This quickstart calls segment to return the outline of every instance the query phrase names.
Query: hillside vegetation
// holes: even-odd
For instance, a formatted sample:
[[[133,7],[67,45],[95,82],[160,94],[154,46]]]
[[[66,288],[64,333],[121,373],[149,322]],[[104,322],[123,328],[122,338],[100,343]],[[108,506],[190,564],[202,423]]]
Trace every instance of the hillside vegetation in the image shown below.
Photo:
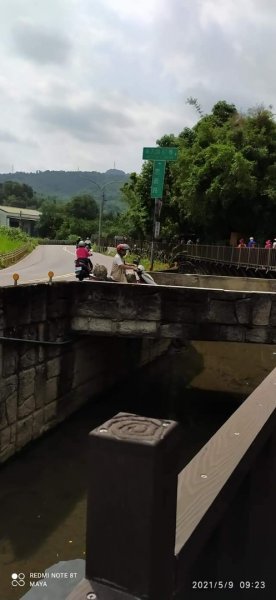
[[[31,251],[36,244],[34,239],[30,237],[19,229],[15,228],[9,228],[4,226],[0,226],[0,255],[4,255],[24,246],[28,245]]]
[[[182,238],[186,240],[199,238],[202,243],[212,243],[223,240],[229,240],[231,233],[235,232],[246,239],[253,235],[260,245],[266,240],[276,238],[276,128],[275,113],[269,108],[258,106],[242,113],[234,105],[222,100],[216,103],[209,114],[204,114],[196,99],[190,98],[188,102],[194,105],[200,117],[195,126],[191,128],[185,127],[177,136],[173,134],[165,134],[156,142],[160,147],[178,147],[178,156],[176,161],[168,161],[166,165],[160,221],[161,236],[167,239]],[[130,235],[138,237],[152,234],[152,210],[151,185],[153,169],[153,161],[145,161],[140,174],[131,174],[129,183],[124,186],[124,193],[129,209],[124,215],[121,231],[124,235],[123,224]]]
[[[58,200],[65,201],[76,195],[91,194],[98,202],[102,197],[102,193],[98,186],[104,186],[105,204],[109,211],[114,213],[119,212],[122,208],[122,204],[120,200],[120,188],[129,180],[129,176],[123,171],[115,169],[110,169],[104,173],[81,171],[39,171],[32,173],[17,172],[13,173],[0,174],[0,184],[8,181],[23,184],[32,189],[36,195],[46,197],[54,197]]]
[[[160,222],[160,238],[174,247],[179,239],[186,240],[199,238],[201,243],[228,243],[232,233],[248,239],[252,234],[261,246],[265,240],[276,238],[276,121],[271,109],[260,106],[241,112],[234,105],[221,100],[216,103],[209,114],[204,114],[196,99],[191,98],[187,101],[198,111],[199,119],[193,128],[185,127],[178,135],[166,133],[156,142],[159,147],[177,148],[177,159],[166,162],[163,195],[156,204],[155,219]],[[12,174],[0,176],[0,204],[7,203],[12,206],[37,207],[41,213],[40,221],[37,225],[35,234],[45,238],[58,239],[74,239],[85,236],[97,237],[100,228],[102,237],[111,239],[119,235],[136,241],[142,248],[142,242],[152,238],[154,201],[152,194],[153,159],[143,162],[141,173],[132,173],[128,176],[122,171],[110,170],[103,174],[92,172],[40,172],[33,174]],[[40,197],[41,192],[58,196]]]

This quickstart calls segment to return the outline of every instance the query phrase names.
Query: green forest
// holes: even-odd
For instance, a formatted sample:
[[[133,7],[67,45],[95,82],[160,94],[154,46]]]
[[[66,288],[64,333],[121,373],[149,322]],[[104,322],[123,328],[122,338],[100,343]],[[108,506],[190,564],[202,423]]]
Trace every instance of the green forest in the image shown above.
[[[210,114],[204,115],[195,99],[195,108],[199,113],[199,120],[193,128],[185,127],[179,135],[166,134],[156,143],[161,146],[179,147],[178,160],[166,164],[165,182],[161,218],[162,237],[189,237],[193,233],[203,241],[212,242],[229,239],[231,232],[238,232],[245,236],[253,235],[259,239],[276,236],[276,125],[271,108],[257,107],[249,110],[244,114],[238,112],[235,106],[224,101],[216,103]],[[130,175],[130,182],[124,185],[124,194],[128,202],[128,223],[131,230],[150,233],[152,225],[152,201],[150,197],[150,187],[153,164],[149,161],[144,163],[140,176],[134,173]]]
[[[193,128],[186,127],[177,135],[165,133],[156,143],[160,146],[178,147],[178,160],[166,163],[165,181],[162,202],[160,237],[164,239],[186,238],[195,235],[205,242],[228,241],[232,232],[238,232],[245,237],[253,235],[260,240],[276,236],[276,125],[271,107],[258,106],[241,113],[234,105],[222,100],[216,103],[209,114],[203,114],[197,99],[188,99],[198,113],[198,121]],[[16,202],[20,197],[25,206],[37,207],[42,213],[38,234],[42,236],[64,239],[71,235],[90,235],[97,232],[99,213],[99,190],[92,190],[91,186],[76,195],[72,187],[70,198],[61,195],[54,198],[42,196],[26,183],[17,183],[21,190],[17,197],[10,181],[0,184],[0,204]],[[140,174],[132,173],[124,179],[120,171],[118,177],[118,187],[112,200],[103,202],[103,236],[118,234],[141,240],[152,236],[153,202],[150,195],[153,161],[145,161]],[[106,186],[106,200],[110,197]]]
[[[0,184],[6,181],[23,184],[33,189],[34,193],[33,199],[34,207],[39,205],[39,200],[49,197],[55,198],[59,201],[66,202],[74,196],[84,194],[92,194],[98,201],[102,195],[101,188],[106,189],[106,206],[114,213],[121,210],[120,197],[119,191],[124,182],[128,181],[129,176],[123,171],[116,169],[111,169],[103,173],[98,172],[74,171],[38,171],[34,173],[30,173],[18,172],[6,174],[0,174]],[[25,200],[21,199],[22,203]]]

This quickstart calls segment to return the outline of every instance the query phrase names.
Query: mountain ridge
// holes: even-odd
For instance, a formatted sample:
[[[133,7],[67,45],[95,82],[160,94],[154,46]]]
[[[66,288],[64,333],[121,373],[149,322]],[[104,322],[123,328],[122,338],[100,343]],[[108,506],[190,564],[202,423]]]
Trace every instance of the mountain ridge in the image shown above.
[[[29,185],[38,194],[45,196],[54,196],[63,200],[69,199],[73,196],[84,193],[91,193],[97,200],[101,196],[104,188],[107,201],[118,199],[119,191],[123,184],[129,180],[129,174],[117,169],[110,169],[103,173],[96,171],[54,171],[48,170],[44,171],[28,172],[19,171],[12,173],[0,173],[0,182],[9,181],[13,181]]]

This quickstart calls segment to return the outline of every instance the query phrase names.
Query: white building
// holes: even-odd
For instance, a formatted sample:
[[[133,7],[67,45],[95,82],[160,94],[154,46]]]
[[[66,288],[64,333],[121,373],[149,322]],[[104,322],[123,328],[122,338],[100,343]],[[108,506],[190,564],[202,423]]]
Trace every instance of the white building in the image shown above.
[[[20,208],[9,206],[0,206],[0,225],[10,227],[19,227],[25,232],[30,235],[32,235],[34,231],[34,226],[36,222],[38,222],[41,214],[39,211],[32,209]]]

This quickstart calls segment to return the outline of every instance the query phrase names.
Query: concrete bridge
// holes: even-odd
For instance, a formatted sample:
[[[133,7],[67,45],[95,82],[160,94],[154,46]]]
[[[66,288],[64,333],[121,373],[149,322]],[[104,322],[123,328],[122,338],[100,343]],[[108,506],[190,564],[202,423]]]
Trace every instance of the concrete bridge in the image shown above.
[[[265,280],[247,280],[234,278],[194,276],[161,273],[155,275],[156,281],[161,284],[157,286],[98,283],[71,287],[71,331],[93,335],[159,338],[192,340],[276,343],[276,282]],[[260,291],[252,291],[259,285]],[[246,287],[251,290],[246,292]]]
[[[61,421],[76,410],[90,398],[92,399],[166,351],[174,339],[189,340],[220,340],[260,343],[276,343],[276,293],[272,288],[260,291],[227,290],[232,284],[229,278],[209,281],[194,277],[175,280],[174,274],[160,274],[155,277],[164,283],[165,276],[167,285],[151,286],[85,282],[65,282],[0,288],[0,462],[4,461],[25,445]],[[257,280],[264,285],[270,283]]]

